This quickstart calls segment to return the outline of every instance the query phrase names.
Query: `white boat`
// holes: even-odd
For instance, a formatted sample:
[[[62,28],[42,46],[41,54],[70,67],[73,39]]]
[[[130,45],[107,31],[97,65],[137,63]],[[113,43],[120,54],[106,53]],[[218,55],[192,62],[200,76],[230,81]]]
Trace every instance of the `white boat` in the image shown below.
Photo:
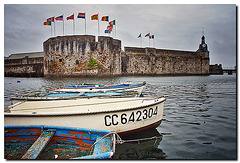
[[[49,93],[36,93],[21,95],[10,97],[11,103],[12,105],[15,104],[19,102],[28,101],[41,101],[60,100],[70,100],[82,98],[92,98],[97,97],[101,98],[102,97],[133,97],[138,95],[136,94],[127,93],[121,92],[94,92],[88,93],[70,92],[51,92]]]
[[[55,126],[78,127],[93,129],[106,130],[114,131],[122,135],[131,132],[141,131],[147,129],[151,128],[155,128],[160,125],[162,120],[164,105],[165,97],[159,97],[150,99],[144,98],[96,98],[73,100],[42,101],[29,101],[18,103],[9,107],[9,111],[4,113],[4,125],[40,125]]]
[[[52,89],[52,91],[61,92],[113,92],[111,91],[118,92],[126,92],[131,91],[138,92],[138,94],[141,94],[145,86],[146,82],[142,82],[144,83],[135,84],[129,83],[116,84],[106,85],[102,84],[92,85],[74,85],[68,86],[64,88],[56,88]]]

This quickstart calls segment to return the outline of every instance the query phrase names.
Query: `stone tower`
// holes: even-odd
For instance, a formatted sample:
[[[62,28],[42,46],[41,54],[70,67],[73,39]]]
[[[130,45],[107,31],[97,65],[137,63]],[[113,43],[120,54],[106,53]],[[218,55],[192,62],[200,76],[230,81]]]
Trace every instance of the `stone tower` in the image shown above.
[[[44,77],[59,76],[59,77],[66,76],[99,76],[119,75],[121,72],[121,55],[120,57],[121,49],[121,41],[108,37],[102,36],[98,36],[98,42],[95,42],[95,36],[89,35],[75,35],[71,36],[61,36],[50,38],[44,42]]]
[[[208,49],[207,44],[205,42],[205,36],[203,35],[201,39],[201,44],[199,44],[199,49],[196,51],[201,52],[209,52]]]
[[[201,64],[202,73],[205,74],[209,74],[209,54],[208,47],[205,41],[204,31],[201,38],[201,44],[199,44],[199,47],[197,51],[198,55],[201,56],[202,59]]]

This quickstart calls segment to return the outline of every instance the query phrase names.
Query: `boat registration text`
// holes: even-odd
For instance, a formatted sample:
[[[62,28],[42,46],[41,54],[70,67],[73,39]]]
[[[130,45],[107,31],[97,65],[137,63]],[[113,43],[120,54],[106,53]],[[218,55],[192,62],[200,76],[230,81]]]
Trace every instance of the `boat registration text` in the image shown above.
[[[104,118],[105,126],[117,125],[122,124],[126,124],[130,122],[141,121],[147,119],[149,119],[157,115],[158,113],[158,106],[157,106],[154,108],[145,109],[141,111],[140,110],[129,113],[131,114],[123,113],[119,116],[118,114],[106,115]]]

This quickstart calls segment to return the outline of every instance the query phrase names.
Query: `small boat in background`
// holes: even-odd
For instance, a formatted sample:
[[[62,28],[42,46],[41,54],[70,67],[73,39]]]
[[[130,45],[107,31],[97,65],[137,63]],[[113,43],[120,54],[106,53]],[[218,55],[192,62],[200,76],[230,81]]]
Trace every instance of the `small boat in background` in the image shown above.
[[[120,97],[122,96],[127,97],[132,96],[136,96],[138,95],[133,93],[117,92],[92,92],[88,93],[70,92],[52,92],[50,93],[35,93],[22,95],[18,95],[13,97],[10,97],[11,103],[13,105],[19,102],[28,101],[41,101],[60,100],[70,100],[82,98],[86,98],[101,97]]]
[[[142,82],[144,83],[134,84],[130,83],[114,84],[107,85],[103,84],[98,84],[94,85],[90,84],[74,85],[68,86],[64,88],[56,88],[52,89],[52,91],[63,92],[125,92],[134,91],[139,93],[137,94],[141,94],[143,90],[146,83],[147,82]]]
[[[146,82],[139,84],[123,83],[125,84],[114,84],[110,85],[100,84],[86,84],[84,83],[80,85],[74,85],[68,86],[64,88],[57,88],[53,89],[50,91],[45,93],[43,92],[37,92],[25,94],[22,94],[10,97],[11,103],[13,105],[19,102],[28,101],[40,101],[61,100],[71,100],[81,98],[103,97],[130,97],[141,96]]]
[[[155,128],[160,125],[163,115],[165,97],[146,98],[136,97],[132,98],[87,98],[75,100],[64,100],[42,101],[29,101],[18,103],[8,107],[8,112],[4,112],[4,125],[39,125],[54,126],[75,127],[79,127],[95,129],[115,131],[116,132],[123,135],[126,134],[140,131],[151,128]]]
[[[105,159],[112,158],[115,152],[115,144],[116,142],[115,133],[110,131],[79,128],[60,127],[42,126],[4,126],[4,158],[8,160],[15,159],[13,160],[22,159]]]

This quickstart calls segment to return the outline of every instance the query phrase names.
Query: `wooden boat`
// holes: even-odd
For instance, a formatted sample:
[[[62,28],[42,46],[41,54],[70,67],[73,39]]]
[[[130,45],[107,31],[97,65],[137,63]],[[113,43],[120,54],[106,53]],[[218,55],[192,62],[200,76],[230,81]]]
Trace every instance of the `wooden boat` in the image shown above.
[[[5,159],[70,159],[104,159],[111,158],[115,152],[115,134],[109,131],[102,130],[98,130],[79,128],[60,127],[42,126],[4,126],[4,155]]]
[[[9,106],[9,111],[4,113],[4,121],[5,125],[41,125],[56,126],[79,127],[94,129],[106,130],[115,131],[120,134],[127,134],[131,132],[135,132],[150,128],[155,128],[160,125],[162,120],[164,105],[165,97],[149,98],[142,98],[96,98],[73,100],[42,101],[28,101]]]
[[[120,92],[124,91],[125,92],[130,91],[134,91],[139,93],[140,94],[141,94],[143,90],[146,83],[147,82],[142,82],[144,83],[135,84],[127,83],[119,84],[103,85],[105,84],[89,85],[74,85],[68,86],[64,88],[58,88],[52,89],[52,91],[65,92]]]
[[[44,93],[40,92],[42,93],[35,93],[22,95],[18,95],[13,97],[10,97],[11,103],[12,105],[23,101],[40,101],[59,100],[66,100],[82,98],[103,97],[112,97],[131,96],[135,96],[138,94],[119,92],[91,92],[87,93],[71,92],[54,92]]]

